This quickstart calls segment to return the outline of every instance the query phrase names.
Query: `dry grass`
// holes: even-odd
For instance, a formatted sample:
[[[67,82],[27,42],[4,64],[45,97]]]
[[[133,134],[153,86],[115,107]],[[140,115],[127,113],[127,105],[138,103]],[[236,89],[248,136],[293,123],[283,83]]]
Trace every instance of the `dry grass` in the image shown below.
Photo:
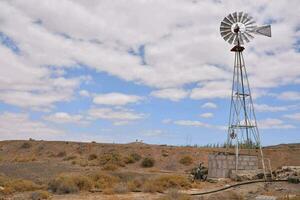
[[[186,156],[182,157],[179,161],[179,163],[184,165],[187,166],[191,165],[193,162],[193,158],[190,156]]]
[[[94,160],[98,158],[99,157],[95,154],[91,154],[88,156],[88,160]]]
[[[27,156],[23,155],[24,156],[19,156],[14,158],[14,161],[17,162],[30,162],[38,160],[37,159],[35,155],[31,155]]]
[[[154,179],[146,181],[144,184],[143,191],[148,192],[162,192],[166,190],[171,188],[182,189],[187,189],[191,187],[191,184],[187,177],[182,176],[178,175],[164,175]]]
[[[300,196],[298,196],[290,197],[288,194],[287,196],[279,198],[278,200],[300,200]]]
[[[10,194],[17,192],[33,191],[36,190],[41,189],[44,187],[39,185],[29,180],[17,179],[12,179],[4,176],[0,176],[0,187],[1,185],[4,189],[0,191],[0,193],[5,194],[3,195]]]
[[[34,192],[33,192],[30,197],[31,199],[32,200],[41,200],[50,199],[50,195],[51,196],[49,192],[41,190],[39,190]]]
[[[164,196],[158,199],[159,200],[191,200],[191,196],[186,194],[181,193],[176,189],[172,189],[168,191],[168,193]]]

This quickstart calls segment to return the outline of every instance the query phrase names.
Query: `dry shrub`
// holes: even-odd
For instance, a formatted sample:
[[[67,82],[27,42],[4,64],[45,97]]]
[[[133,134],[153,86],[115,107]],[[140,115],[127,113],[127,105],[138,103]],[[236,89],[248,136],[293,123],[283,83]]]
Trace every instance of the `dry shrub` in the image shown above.
[[[129,191],[133,192],[137,192],[141,191],[141,189],[143,185],[144,181],[141,179],[135,178],[137,179],[130,180],[127,182],[127,186]]]
[[[137,162],[141,159],[141,156],[139,154],[135,153],[131,153],[130,155],[124,158],[124,162],[127,164],[131,164]]]
[[[68,156],[63,159],[65,161],[73,160],[77,158],[77,156],[75,155],[70,155],[72,156]]]
[[[169,156],[169,152],[167,150],[163,149],[161,152],[161,155],[164,157],[168,157]]]
[[[155,163],[155,160],[154,159],[150,157],[145,157],[147,158],[144,158],[141,164],[142,167],[146,168],[153,167]]]
[[[64,151],[59,152],[56,156],[59,157],[65,157],[66,156],[66,152]]]
[[[182,176],[178,175],[164,175],[154,179],[146,181],[143,189],[146,192],[162,192],[168,189],[172,188],[183,189],[187,189],[191,187],[191,184],[187,177]]]
[[[193,158],[189,156],[186,156],[182,157],[179,161],[179,163],[184,164],[182,165],[188,166],[192,164],[193,162]]]
[[[56,177],[54,180],[50,181],[49,185],[49,189],[53,192],[55,193],[62,194],[75,193],[81,191],[86,191],[90,190],[93,186],[93,184],[90,178],[84,176],[68,175],[63,175]]]
[[[95,154],[91,154],[88,156],[88,160],[91,160],[89,161],[97,159],[99,157]]]
[[[94,182],[95,187],[99,189],[104,189],[113,188],[119,181],[119,179],[118,178],[108,174],[102,173],[104,172],[98,172],[100,173],[95,173],[91,175],[91,177]]]
[[[159,200],[191,200],[191,196],[189,195],[178,192],[178,190],[174,189],[170,189],[172,190],[169,190],[167,194],[164,196],[158,199]]]
[[[40,190],[38,191],[36,191],[31,194],[30,199],[35,200],[42,200],[49,199],[50,197],[50,193],[46,191]]]
[[[114,171],[118,169],[120,167],[118,165],[112,164],[109,163],[109,164],[104,165],[102,168],[102,170],[109,171]]]
[[[122,183],[117,183],[113,188],[114,193],[121,194],[127,193],[129,191],[128,186],[126,183],[120,182]]]
[[[36,161],[37,160],[35,155],[31,155],[29,156],[20,156],[15,158],[14,161],[17,162],[29,162]]]
[[[4,189],[0,191],[0,193],[5,194],[11,194],[16,192],[20,192],[31,191],[37,190],[42,188],[42,186],[40,186],[33,182],[29,180],[17,179],[11,179],[7,177],[1,176],[0,177],[0,185],[5,188]]]
[[[32,146],[32,144],[28,142],[24,142],[21,146],[20,148],[25,149],[31,148]]]
[[[103,154],[99,159],[100,165],[114,164],[115,165],[123,167],[125,166],[124,162],[121,155],[117,153],[105,153],[107,154]]]

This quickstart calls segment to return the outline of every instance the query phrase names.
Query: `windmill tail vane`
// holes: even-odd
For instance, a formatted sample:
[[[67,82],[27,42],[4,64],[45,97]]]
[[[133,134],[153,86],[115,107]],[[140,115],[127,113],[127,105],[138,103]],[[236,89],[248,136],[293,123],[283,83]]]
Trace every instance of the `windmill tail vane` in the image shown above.
[[[234,12],[234,13],[227,15],[222,21],[220,25],[220,33],[224,40],[231,44],[236,45],[230,50],[235,53],[233,76],[231,100],[228,127],[227,147],[231,146],[234,140],[235,141],[236,153],[236,171],[238,168],[238,164],[239,148],[259,148],[262,160],[262,164],[264,172],[266,178],[265,168],[260,136],[257,124],[250,87],[243,55],[244,47],[240,45],[250,42],[254,37],[254,35],[261,35],[271,37],[271,25],[256,26],[256,23],[249,14],[242,12]]]

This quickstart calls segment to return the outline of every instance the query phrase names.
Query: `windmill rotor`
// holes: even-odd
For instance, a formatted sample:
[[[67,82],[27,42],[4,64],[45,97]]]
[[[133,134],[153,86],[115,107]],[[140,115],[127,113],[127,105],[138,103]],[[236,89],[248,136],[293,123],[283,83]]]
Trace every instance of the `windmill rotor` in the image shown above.
[[[256,23],[250,15],[246,13],[242,12],[235,12],[225,16],[220,25],[220,33],[224,40],[228,42],[230,44],[242,44],[250,42],[254,37],[253,34],[262,35],[269,37],[271,37],[271,25],[269,25],[257,26]]]

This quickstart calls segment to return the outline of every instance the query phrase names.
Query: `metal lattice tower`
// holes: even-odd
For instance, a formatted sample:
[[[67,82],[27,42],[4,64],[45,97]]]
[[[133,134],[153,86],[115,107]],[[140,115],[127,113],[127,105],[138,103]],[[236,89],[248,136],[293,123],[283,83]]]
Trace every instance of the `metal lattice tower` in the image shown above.
[[[271,37],[271,26],[267,25],[258,27],[253,19],[247,13],[239,12],[235,12],[225,17],[221,23],[220,32],[225,41],[235,45],[231,50],[231,51],[235,53],[234,68],[232,88],[230,112],[228,130],[227,148],[232,145],[235,145],[236,152],[236,171],[238,167],[239,148],[259,148],[260,150],[262,161],[262,165],[265,175],[265,167],[259,132],[257,125],[254,109],[252,97],[245,64],[243,56],[244,47],[242,45],[254,38],[252,33]]]

